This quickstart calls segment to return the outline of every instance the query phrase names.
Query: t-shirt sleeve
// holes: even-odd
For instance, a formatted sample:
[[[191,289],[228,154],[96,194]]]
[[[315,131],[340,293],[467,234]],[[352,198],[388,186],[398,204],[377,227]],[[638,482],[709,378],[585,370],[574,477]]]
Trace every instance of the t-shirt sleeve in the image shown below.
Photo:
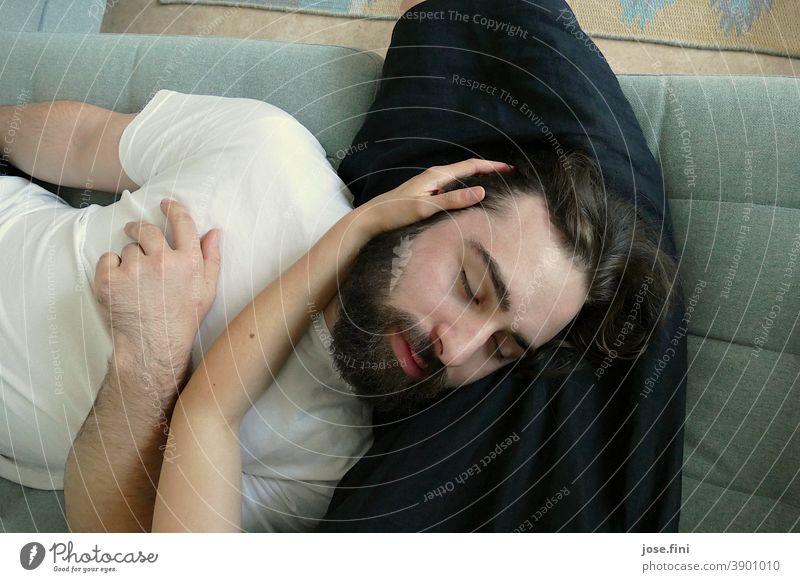
[[[143,185],[150,179],[169,168],[195,160],[199,157],[219,156],[240,142],[239,138],[244,134],[259,130],[264,125],[257,122],[267,119],[292,119],[289,114],[276,106],[253,99],[185,94],[169,90],[159,90],[127,127],[121,137],[119,148],[120,161],[127,175],[137,184]]]

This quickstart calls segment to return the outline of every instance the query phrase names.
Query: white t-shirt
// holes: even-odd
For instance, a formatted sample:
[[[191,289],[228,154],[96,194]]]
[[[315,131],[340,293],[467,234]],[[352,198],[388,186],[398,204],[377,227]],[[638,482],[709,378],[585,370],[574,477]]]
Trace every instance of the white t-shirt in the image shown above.
[[[282,109],[256,100],[189,95],[164,90],[158,92],[123,133],[118,153],[125,172],[141,188],[109,206],[70,207],[47,191],[18,177],[0,177],[0,245],[6,258],[0,313],[0,476],[42,490],[62,488],[67,453],[93,402],[108,369],[111,341],[92,290],[96,261],[109,249],[118,252],[132,240],[123,233],[125,222],[143,220],[160,225],[172,237],[159,203],[166,196],[186,204],[201,234],[220,226],[222,266],[216,299],[194,342],[193,365],[239,311],[313,245],[334,223],[351,210],[352,196],[326,159],[324,149],[307,129]],[[330,337],[323,318],[317,318],[275,380],[245,416],[241,425],[243,527],[255,531],[311,530],[324,513],[337,482],[372,444],[371,413],[337,374],[328,348]],[[142,398],[151,398],[144,380]]]

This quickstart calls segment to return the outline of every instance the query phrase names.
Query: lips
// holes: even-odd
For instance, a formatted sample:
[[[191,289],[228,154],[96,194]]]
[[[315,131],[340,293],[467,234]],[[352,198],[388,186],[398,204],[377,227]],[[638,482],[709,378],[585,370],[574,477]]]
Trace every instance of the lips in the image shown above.
[[[411,377],[417,379],[421,379],[426,376],[424,361],[416,355],[402,333],[393,333],[390,339],[394,353],[404,372]]]

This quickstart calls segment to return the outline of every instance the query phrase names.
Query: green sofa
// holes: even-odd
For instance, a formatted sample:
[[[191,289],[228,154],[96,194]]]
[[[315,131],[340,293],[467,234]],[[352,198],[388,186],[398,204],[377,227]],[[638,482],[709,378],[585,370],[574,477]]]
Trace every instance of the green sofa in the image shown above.
[[[99,33],[106,8],[106,0],[4,0],[0,5],[0,30],[15,32],[26,32],[95,33]]]
[[[800,169],[800,103],[798,82],[792,78],[661,76],[624,75],[619,78],[665,175],[688,306],[689,367],[681,531],[800,531],[800,324]],[[270,102],[293,114],[321,141],[334,168],[338,166],[377,90],[382,60],[374,54],[344,47],[214,38],[125,35],[18,34],[0,33],[0,53],[8,56],[0,77],[0,104],[57,99],[83,100],[120,111],[138,111],[157,89],[255,98]],[[62,493],[30,490],[6,481],[0,483],[0,528],[5,531],[65,531]],[[64,197],[76,204],[82,193],[64,190]]]

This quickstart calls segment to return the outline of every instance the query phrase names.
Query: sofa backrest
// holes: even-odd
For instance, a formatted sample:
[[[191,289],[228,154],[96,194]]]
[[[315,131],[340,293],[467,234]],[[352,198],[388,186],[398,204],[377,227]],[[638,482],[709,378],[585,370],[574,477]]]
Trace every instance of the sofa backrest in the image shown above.
[[[680,526],[682,531],[799,531],[800,521],[800,303],[800,84],[793,78],[665,76],[621,76],[620,80],[664,173],[687,304],[689,364],[684,456],[683,505]]]
[[[0,55],[5,55],[0,77],[0,105],[58,99],[83,101],[122,112],[140,111],[156,91],[164,88],[189,93],[253,98],[268,102],[292,114],[318,138],[334,167],[338,167],[376,93],[382,60],[373,53],[345,47],[238,39],[180,36],[103,34],[89,35],[28,33],[20,35],[0,32]],[[60,194],[71,203],[81,199],[79,190],[61,189]],[[98,203],[108,196],[90,198]]]
[[[32,32],[83,33],[99,33],[106,8],[106,0],[6,0],[0,3],[0,30],[15,32]]]

